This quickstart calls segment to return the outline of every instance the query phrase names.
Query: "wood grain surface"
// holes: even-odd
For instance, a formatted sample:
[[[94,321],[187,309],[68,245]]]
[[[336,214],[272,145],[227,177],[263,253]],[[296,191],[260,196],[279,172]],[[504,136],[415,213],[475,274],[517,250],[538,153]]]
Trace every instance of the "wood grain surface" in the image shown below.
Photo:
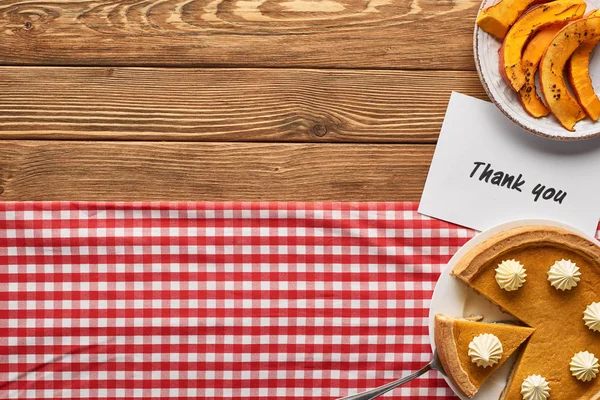
[[[419,200],[451,90],[486,98],[473,68],[472,35],[479,0],[0,0],[0,200]]]
[[[158,143],[136,142],[0,141],[0,200],[305,200],[418,201],[435,146],[429,145],[291,144],[231,143]]]
[[[479,0],[98,0],[0,0],[0,65],[96,65],[119,66],[231,66],[374,68],[391,69],[442,69],[473,70],[472,33]]]
[[[401,143],[420,142],[435,143],[444,117],[451,90],[486,98],[475,71],[406,71],[263,69],[185,69],[129,68],[0,67],[0,138],[27,139],[87,139],[215,141],[256,141]]]

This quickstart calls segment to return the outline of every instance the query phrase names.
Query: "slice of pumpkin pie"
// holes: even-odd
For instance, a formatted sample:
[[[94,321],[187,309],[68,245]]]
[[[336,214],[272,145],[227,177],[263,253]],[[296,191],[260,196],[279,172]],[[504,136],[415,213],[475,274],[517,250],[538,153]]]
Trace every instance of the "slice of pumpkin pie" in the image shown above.
[[[507,324],[486,323],[462,318],[454,318],[439,314],[435,316],[434,335],[437,350],[440,361],[447,375],[461,392],[468,397],[473,397],[482,385],[533,333],[535,329]]]
[[[524,399],[579,400],[600,400],[600,383],[598,358],[600,354],[600,248],[597,243],[568,230],[547,226],[527,226],[507,230],[484,241],[473,248],[456,264],[453,274],[504,310],[536,330],[526,344],[513,370],[501,399],[516,400]]]

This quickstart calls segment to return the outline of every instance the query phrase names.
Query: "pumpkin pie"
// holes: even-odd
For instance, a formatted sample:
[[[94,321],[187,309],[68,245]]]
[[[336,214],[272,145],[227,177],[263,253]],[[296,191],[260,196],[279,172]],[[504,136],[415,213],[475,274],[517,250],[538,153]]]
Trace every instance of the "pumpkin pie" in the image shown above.
[[[522,399],[522,384],[528,385],[534,375],[545,379],[544,385],[549,385],[550,400],[600,399],[600,379],[590,366],[588,381],[581,381],[569,368],[574,356],[581,352],[588,352],[600,357],[600,331],[592,329],[598,321],[593,315],[600,300],[600,248],[598,244],[567,230],[548,226],[529,226],[511,229],[496,235],[480,243],[460,259],[451,273],[504,310],[535,330],[526,344],[512,372],[501,398],[511,400]],[[514,273],[511,285],[504,285],[497,274],[507,265]]]
[[[459,390],[468,397],[474,396],[484,382],[532,335],[535,329],[507,324],[486,323],[462,318],[454,318],[439,314],[435,316],[434,337],[439,358],[445,372]],[[475,363],[469,353],[470,346],[476,338],[487,334],[495,336],[501,344],[501,351],[498,355],[499,359],[489,366],[480,366]]]

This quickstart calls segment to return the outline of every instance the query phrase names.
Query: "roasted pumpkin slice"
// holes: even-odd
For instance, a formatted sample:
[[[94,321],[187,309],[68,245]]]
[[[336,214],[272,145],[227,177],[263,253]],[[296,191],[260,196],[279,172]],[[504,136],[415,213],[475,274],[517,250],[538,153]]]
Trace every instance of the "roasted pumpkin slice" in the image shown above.
[[[540,60],[544,52],[553,39],[556,34],[562,29],[563,25],[554,25],[543,29],[533,37],[527,45],[523,54],[522,64],[525,72],[526,80],[525,84],[519,91],[519,99],[525,111],[535,118],[539,118],[547,115],[551,112],[545,105],[537,93],[534,78],[538,68]]]
[[[600,39],[600,36],[596,39],[583,43],[576,49],[567,65],[567,74],[574,94],[578,102],[585,112],[593,121],[597,121],[600,116],[600,101],[593,88],[592,82],[589,71],[589,64],[592,53]],[[598,10],[590,14],[588,18],[600,17],[600,11]]]
[[[597,40],[600,36],[600,18],[592,17],[572,22],[559,31],[542,56],[539,69],[540,83],[545,101],[552,113],[566,129],[573,131],[577,121],[585,118],[585,114],[581,107],[567,89],[563,75],[566,63],[581,44]]]
[[[529,7],[535,4],[547,2],[549,0],[502,0],[495,4],[482,10],[477,17],[477,24],[482,30],[492,35],[501,40],[503,39],[510,28]]]
[[[507,34],[501,47],[499,55],[500,63],[500,71],[504,79],[511,88],[517,92],[526,84],[526,77],[522,62],[523,51],[526,44],[540,29],[552,25],[564,23],[581,18],[585,11],[586,5],[583,0],[558,0],[542,5],[538,6],[525,14],[513,25]]]

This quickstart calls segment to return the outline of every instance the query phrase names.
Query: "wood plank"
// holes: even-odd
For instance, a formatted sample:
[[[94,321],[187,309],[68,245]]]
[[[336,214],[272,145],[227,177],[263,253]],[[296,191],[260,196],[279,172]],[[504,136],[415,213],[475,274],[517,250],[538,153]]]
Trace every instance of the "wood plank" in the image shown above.
[[[474,69],[471,46],[473,29],[479,0],[185,0],[50,0],[39,2],[24,0],[0,0],[0,64],[142,66],[256,66],[422,69]]]
[[[419,200],[434,149],[434,145],[293,144],[225,143],[96,142],[46,141],[0,141],[0,200],[221,200],[265,200],[414,201]]]
[[[411,71],[260,69],[201,69],[50,67],[0,67],[0,138],[27,139],[96,139],[119,140],[350,142],[421,142],[435,143],[440,129],[451,91],[455,90],[482,98],[487,98],[476,74],[471,71]]]

